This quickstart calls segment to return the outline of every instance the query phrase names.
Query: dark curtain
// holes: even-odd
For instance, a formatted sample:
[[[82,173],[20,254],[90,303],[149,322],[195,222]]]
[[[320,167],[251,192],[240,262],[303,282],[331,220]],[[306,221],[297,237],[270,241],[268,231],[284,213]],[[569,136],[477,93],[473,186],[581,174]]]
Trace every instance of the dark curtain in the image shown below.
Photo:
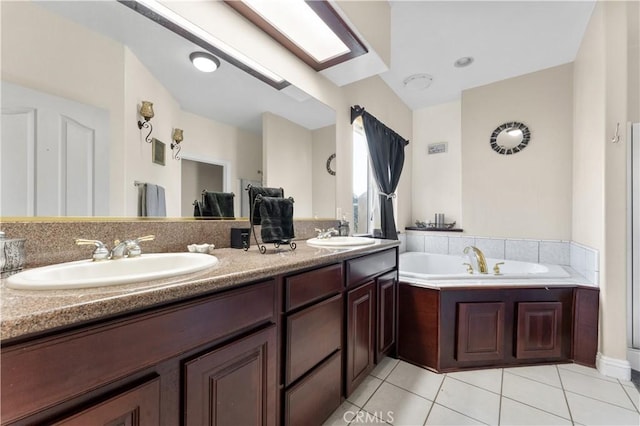
[[[381,218],[381,230],[383,238],[397,240],[397,231],[395,224],[393,209],[393,200],[403,167],[405,155],[404,150],[409,141],[404,139],[394,131],[386,126],[359,106],[353,106],[351,110],[351,122],[361,115],[374,174],[380,194]]]

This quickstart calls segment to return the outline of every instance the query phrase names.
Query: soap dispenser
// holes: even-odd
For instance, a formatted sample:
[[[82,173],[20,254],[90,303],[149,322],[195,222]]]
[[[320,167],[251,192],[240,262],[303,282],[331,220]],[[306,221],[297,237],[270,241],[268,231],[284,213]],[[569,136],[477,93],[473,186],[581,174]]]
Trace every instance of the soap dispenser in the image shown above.
[[[7,239],[4,232],[0,230],[0,277],[3,278],[18,272],[23,269],[25,261],[25,256],[24,247],[25,239],[21,238]]]
[[[338,231],[338,235],[341,236],[349,236],[350,232],[350,228],[349,223],[346,219],[346,216],[343,216],[342,220],[339,222]]]

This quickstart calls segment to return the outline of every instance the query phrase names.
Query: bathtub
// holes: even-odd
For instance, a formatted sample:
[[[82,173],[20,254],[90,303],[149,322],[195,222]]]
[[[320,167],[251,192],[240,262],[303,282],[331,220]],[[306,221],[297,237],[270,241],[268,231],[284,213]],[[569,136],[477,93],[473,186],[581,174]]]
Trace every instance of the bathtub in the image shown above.
[[[571,277],[570,273],[561,266],[557,265],[541,264],[518,261],[488,258],[486,259],[488,274],[481,274],[476,271],[472,274],[467,273],[467,267],[462,263],[470,263],[467,255],[461,256],[436,254],[417,252],[407,252],[400,255],[399,268],[400,280],[409,281],[417,280],[426,281],[454,280],[492,282],[508,280],[531,280],[566,279]],[[493,271],[494,265],[499,262],[505,262],[500,267],[501,275],[495,275]]]

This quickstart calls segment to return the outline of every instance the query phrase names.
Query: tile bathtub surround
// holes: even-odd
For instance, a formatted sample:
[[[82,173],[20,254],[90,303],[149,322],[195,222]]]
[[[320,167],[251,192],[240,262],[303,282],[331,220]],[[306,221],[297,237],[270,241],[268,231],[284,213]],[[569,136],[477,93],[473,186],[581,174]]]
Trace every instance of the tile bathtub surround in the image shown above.
[[[185,252],[187,244],[200,243],[213,243],[218,248],[228,248],[230,244],[230,228],[249,228],[248,220],[183,220],[179,219],[105,220],[80,220],[40,221],[35,219],[22,222],[3,222],[1,228],[11,238],[25,238],[26,267],[35,267],[77,260],[89,259],[93,250],[90,246],[78,246],[74,244],[74,238],[94,239],[103,241],[110,249],[116,239],[134,238],[147,235],[156,235],[156,240],[140,243],[144,253],[175,252]],[[315,236],[315,228],[326,229],[338,225],[336,220],[294,220],[296,240],[304,240]],[[256,230],[260,236],[260,226]],[[256,244],[252,237],[251,245]]]
[[[640,393],[631,382],[621,381],[600,375],[595,369],[573,364],[548,365],[489,369],[437,374],[396,359],[386,358],[380,363],[384,366],[374,371],[363,383],[327,421],[324,425],[347,425],[356,426],[368,424],[413,425],[469,425],[484,424],[507,425],[640,425]]]
[[[599,284],[599,255],[598,251],[589,247],[573,242],[570,243],[570,266],[579,273],[593,283]]]

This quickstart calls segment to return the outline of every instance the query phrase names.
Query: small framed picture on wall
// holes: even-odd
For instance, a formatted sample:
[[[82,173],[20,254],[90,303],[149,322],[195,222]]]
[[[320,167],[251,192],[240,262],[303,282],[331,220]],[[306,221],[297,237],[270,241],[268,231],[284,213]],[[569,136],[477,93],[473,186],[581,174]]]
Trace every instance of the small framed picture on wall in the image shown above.
[[[166,144],[155,138],[152,138],[152,162],[160,165],[165,166],[165,145]]]

